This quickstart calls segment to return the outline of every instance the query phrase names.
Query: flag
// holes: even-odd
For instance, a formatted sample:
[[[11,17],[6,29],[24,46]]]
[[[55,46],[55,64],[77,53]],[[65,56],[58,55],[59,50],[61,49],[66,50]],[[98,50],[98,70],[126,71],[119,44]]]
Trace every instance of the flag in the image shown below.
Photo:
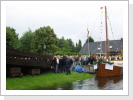
[[[87,34],[87,38],[89,38],[90,37],[88,32]]]
[[[87,32],[87,36],[89,39],[90,36]]]
[[[91,37],[89,35],[89,31],[87,27],[87,33],[88,31],[87,36],[87,38]]]
[[[100,7],[100,9],[103,9],[103,7]]]

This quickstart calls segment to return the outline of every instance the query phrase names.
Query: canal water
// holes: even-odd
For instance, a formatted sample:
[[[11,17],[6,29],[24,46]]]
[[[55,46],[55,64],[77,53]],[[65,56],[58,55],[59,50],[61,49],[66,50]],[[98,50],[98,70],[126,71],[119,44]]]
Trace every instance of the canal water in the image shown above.
[[[41,88],[43,89],[41,90],[123,90],[123,76],[107,77],[96,77],[94,74],[94,77],[90,79],[87,79],[82,81],[78,81],[74,82],[61,85],[57,85],[52,87],[48,89]]]

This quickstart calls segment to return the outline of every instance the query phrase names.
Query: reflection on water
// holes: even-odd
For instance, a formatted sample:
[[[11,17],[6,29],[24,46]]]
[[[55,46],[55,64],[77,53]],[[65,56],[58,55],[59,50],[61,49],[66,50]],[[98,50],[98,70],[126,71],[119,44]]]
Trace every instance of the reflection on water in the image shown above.
[[[103,78],[99,77],[95,77],[95,81],[96,79],[98,83],[98,87],[101,89],[104,89],[113,90],[111,89],[116,90],[122,90],[123,88],[123,76],[116,76],[114,77],[101,77]]]
[[[78,81],[71,83],[69,83],[61,85],[56,85],[52,87],[45,89],[47,88],[41,88],[41,90],[123,90],[123,76],[107,77],[98,77],[94,76],[93,78],[84,80],[82,81]]]
[[[113,77],[94,77],[90,79],[88,79],[81,81],[77,81],[72,83],[61,85],[56,88],[56,90],[123,90],[123,76],[117,76]]]

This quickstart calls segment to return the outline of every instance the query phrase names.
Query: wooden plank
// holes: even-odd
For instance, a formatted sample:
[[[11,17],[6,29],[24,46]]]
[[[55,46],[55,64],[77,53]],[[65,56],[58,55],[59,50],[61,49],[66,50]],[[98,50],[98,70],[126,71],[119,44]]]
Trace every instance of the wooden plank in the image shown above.
[[[50,67],[51,62],[49,61],[50,62],[41,61],[29,60],[19,59],[11,58],[7,58],[6,61],[7,64],[14,65],[18,65],[31,66],[45,67]]]

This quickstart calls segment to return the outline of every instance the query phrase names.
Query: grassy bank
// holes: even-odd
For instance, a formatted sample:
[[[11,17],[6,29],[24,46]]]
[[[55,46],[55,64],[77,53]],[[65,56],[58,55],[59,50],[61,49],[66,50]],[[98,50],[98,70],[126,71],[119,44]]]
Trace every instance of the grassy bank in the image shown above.
[[[76,72],[72,72],[72,74],[71,75],[67,75],[64,73],[60,73],[56,74],[51,72],[47,73],[46,73],[39,75],[41,76],[24,76],[21,78],[7,78],[6,81],[6,89],[9,90],[31,90],[41,88],[46,88],[51,87],[58,84],[63,84],[72,82],[80,80],[89,79],[87,78],[92,78],[93,76],[93,75],[81,73]]]

